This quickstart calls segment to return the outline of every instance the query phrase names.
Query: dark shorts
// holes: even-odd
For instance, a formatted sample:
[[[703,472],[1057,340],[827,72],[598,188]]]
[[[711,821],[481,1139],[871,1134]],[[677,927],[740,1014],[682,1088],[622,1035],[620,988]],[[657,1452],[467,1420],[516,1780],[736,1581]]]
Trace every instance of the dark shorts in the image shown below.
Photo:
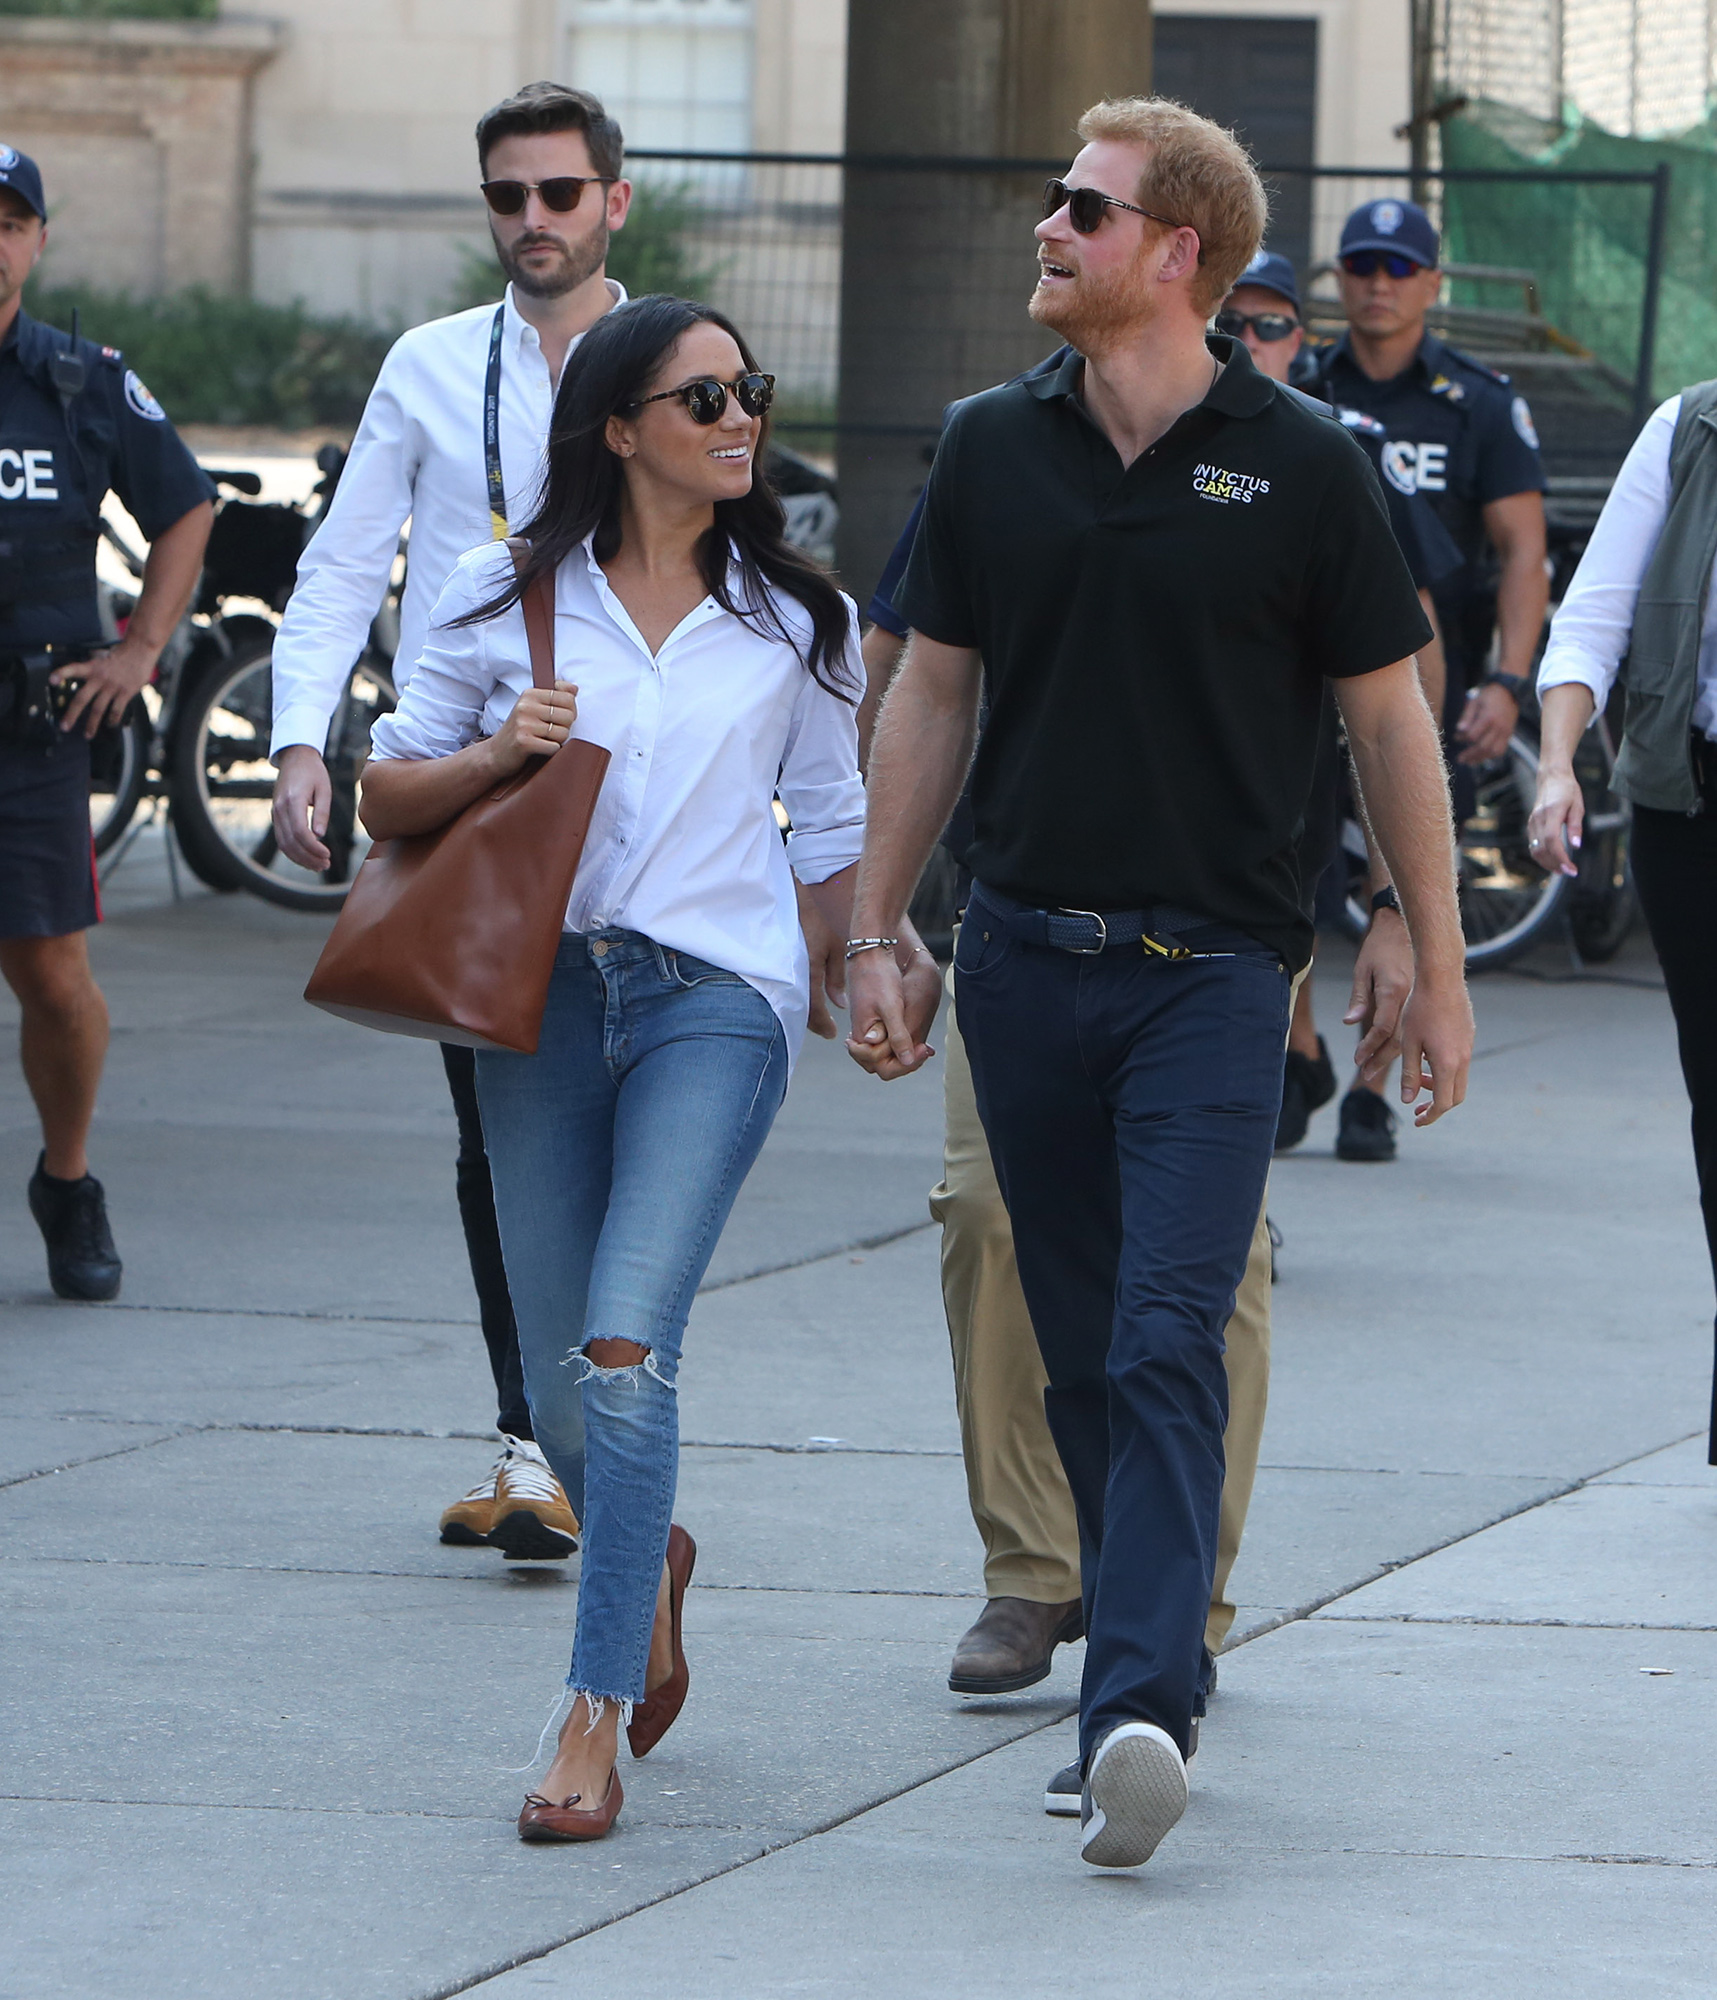
[[[89,813],[89,745],[81,735],[61,739],[49,752],[0,740],[0,939],[58,936],[81,931],[100,921]]]

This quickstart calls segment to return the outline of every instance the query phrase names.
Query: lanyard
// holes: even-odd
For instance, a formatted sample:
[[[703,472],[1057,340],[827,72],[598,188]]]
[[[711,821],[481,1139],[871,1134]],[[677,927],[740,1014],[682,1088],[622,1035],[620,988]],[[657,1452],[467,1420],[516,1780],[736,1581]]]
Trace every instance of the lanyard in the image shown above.
[[[492,538],[498,541],[505,540],[509,533],[500,451],[499,428],[499,401],[505,301],[497,307],[493,321],[487,361],[483,421],[486,481],[490,515]]]

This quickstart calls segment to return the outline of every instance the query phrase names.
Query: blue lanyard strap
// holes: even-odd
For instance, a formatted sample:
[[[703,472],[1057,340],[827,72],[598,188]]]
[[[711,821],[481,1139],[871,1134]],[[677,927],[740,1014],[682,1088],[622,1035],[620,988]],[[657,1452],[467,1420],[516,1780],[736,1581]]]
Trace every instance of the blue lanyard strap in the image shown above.
[[[509,534],[499,441],[499,400],[503,338],[505,322],[505,301],[497,307],[493,321],[487,361],[483,421],[486,482],[493,540],[504,541]]]

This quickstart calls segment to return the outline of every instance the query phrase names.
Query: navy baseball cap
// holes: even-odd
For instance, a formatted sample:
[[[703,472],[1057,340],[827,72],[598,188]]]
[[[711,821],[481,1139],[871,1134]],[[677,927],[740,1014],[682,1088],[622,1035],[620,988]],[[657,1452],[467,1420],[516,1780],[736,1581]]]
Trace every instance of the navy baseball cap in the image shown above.
[[[1438,232],[1425,210],[1413,202],[1386,197],[1368,203],[1352,211],[1343,227],[1338,253],[1341,258],[1358,251],[1392,252],[1409,258],[1424,268],[1437,268],[1440,256]]]
[[[1235,286],[1253,285],[1274,291],[1288,301],[1297,313],[1301,307],[1293,264],[1286,256],[1260,248],[1235,281]]]
[[[8,188],[23,198],[43,221],[47,220],[45,200],[40,172],[35,161],[0,140],[0,187]]]

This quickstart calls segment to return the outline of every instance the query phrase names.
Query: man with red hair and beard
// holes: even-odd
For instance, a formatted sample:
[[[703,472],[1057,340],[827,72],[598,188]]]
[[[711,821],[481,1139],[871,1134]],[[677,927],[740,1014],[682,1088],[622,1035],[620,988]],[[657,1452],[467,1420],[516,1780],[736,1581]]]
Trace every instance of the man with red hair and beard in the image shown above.
[[[907,657],[875,725],[867,838],[849,944],[852,1054],[885,1080],[922,1066],[891,948],[919,873],[955,802],[973,746],[981,676],[990,708],[972,772],[971,892],[955,955],[956,1007],[1047,1379],[1046,1411],[1078,1512],[1087,1650],[1080,1719],[1082,1856],[1098,1867],[1144,1862],[1185,1809],[1185,1756],[1211,1668],[1202,1642],[1218,1539],[1226,1400],[1222,1344],[1262,1197],[1279,1107],[1291,977],[1311,954],[1296,861],[1329,676],[1414,943],[1416,986],[1402,1014],[1403,1096],[1427,1125],[1463,1099],[1472,1038],[1439,741],[1412,660],[1430,634],[1368,463],[1339,423],[1255,369],[1241,340],[1206,333],[1208,319],[1259,247],[1266,204],[1255,170],[1232,136],[1177,104],[1134,98],[1093,107],[1068,179],[1047,185],[1032,315],[1071,344],[1065,362],[959,404],[941,440],[898,608],[912,630]]]
[[[460,555],[532,512],[559,377],[585,331],[627,295],[605,272],[610,234],[625,222],[631,190],[622,173],[622,134],[596,97],[556,83],[528,85],[482,116],[476,134],[481,184],[498,259],[509,281],[503,301],[414,327],[393,346],[378,375],[328,513],[299,562],[297,583],[273,648],[274,835],[284,855],[314,873],[329,869],[330,780],[323,753],[349,675],[387,591],[407,517],[412,534],[393,678],[402,692],[422,650],[432,608]],[[473,1050],[444,1045],[442,1053],[458,1123],[457,1197],[497,1396],[502,1452],[491,1473],[440,1517],[444,1542],[493,1545],[510,1559],[556,1560],[575,1551],[579,1495],[568,1500],[533,1438],[475,1088]]]

